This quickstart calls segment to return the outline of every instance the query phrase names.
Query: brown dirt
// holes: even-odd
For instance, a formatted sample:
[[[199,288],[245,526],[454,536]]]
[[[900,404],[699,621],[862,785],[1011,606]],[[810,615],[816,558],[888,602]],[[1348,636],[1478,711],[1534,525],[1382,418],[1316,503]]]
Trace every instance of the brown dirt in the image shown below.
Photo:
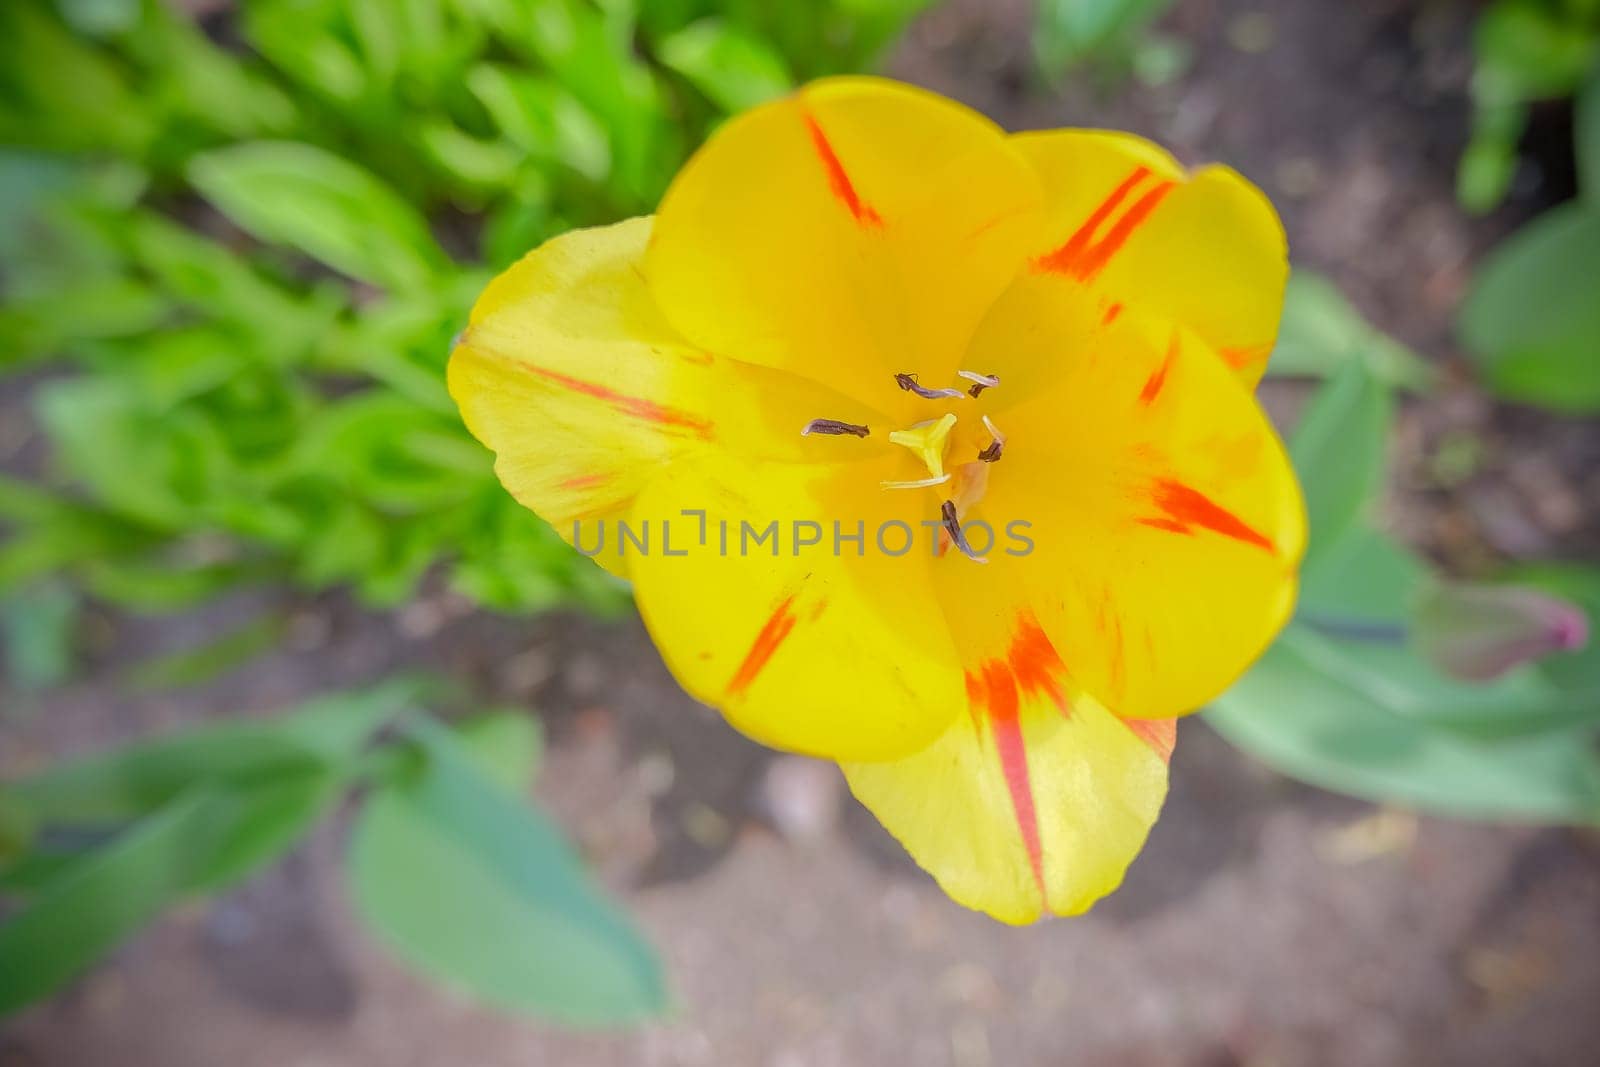
[[[525,623],[486,617],[437,592],[389,618],[334,600],[299,606],[283,647],[218,681],[177,695],[131,692],[124,667],[136,654],[183,645],[275,601],[245,597],[187,619],[155,625],[105,620],[91,676],[0,720],[0,773],[209,715],[277,706],[399,667],[437,667],[473,682],[484,695],[540,708],[553,742],[537,792],[647,927],[666,958],[680,1008],[672,1020],[625,1035],[580,1035],[483,1011],[402,971],[360,931],[340,885],[341,826],[331,826],[256,883],[169,916],[64,995],[0,1028],[3,1067],[228,1067],[588,1064],[845,1065],[882,1064],[1293,1065],[1588,1065],[1600,1034],[1600,841],[1571,831],[1463,825],[1380,810],[1293,784],[1231,750],[1195,720],[1183,724],[1167,811],[1123,889],[1088,917],[1013,931],[949,904],[862,810],[847,801],[832,770],[777,757],[745,741],[675,688],[639,626],[560,617]],[[895,72],[965,99],[1015,127],[1110,124],[1151,134],[1189,159],[1226,159],[1260,182],[1282,206],[1296,261],[1331,273],[1373,319],[1447,367],[1451,385],[1411,409],[1396,457],[1395,525],[1464,570],[1527,554],[1595,555],[1600,541],[1600,430],[1491,403],[1470,384],[1449,326],[1475,257],[1552,194],[1534,171],[1499,217],[1469,222],[1452,205],[1452,168],[1465,132],[1466,6],[1393,0],[1187,0],[1165,25],[1196,42],[1197,65],[1175,85],[1105,99],[1081,88],[1040,94],[1026,77],[1026,4],[1018,0],[959,0],[923,19],[894,61]],[[1430,457],[1455,434],[1484,441],[1484,457],[1466,477],[1440,486]]]

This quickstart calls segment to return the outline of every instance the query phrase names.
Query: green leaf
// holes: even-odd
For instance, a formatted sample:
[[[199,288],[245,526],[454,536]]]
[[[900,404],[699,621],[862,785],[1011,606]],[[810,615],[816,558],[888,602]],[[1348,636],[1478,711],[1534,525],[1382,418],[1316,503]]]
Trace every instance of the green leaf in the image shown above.
[[[341,777],[331,772],[321,772],[215,792],[207,811],[207,848],[196,847],[194,866],[184,881],[184,892],[213,892],[240,881],[277,859],[318,823],[343,794]]]
[[[1460,320],[1461,336],[1491,389],[1507,399],[1540,405],[1555,411],[1576,414],[1600,412],[1600,298],[1600,210],[1574,202],[1549,211],[1502,243],[1479,269]]]
[[[666,1006],[659,961],[625,916],[600,894],[569,847],[547,820],[482,773],[444,729],[426,722],[414,734],[424,747],[427,762],[415,780],[382,787],[371,796],[355,827],[350,863],[353,894],[363,916],[403,959],[496,1005],[582,1025],[616,1024],[656,1015]]]
[[[118,836],[110,845],[60,869],[26,908],[0,928],[0,1014],[8,1013],[59,990],[81,970],[151,920],[185,886],[193,869],[197,837],[204,833],[209,796],[203,789],[177,797]]]
[[[200,684],[234,669],[277,644],[285,629],[286,620],[279,615],[265,614],[227,632],[213,636],[197,645],[142,662],[130,673],[129,681],[134,688],[142,690],[178,688]]]
[[[422,289],[449,266],[421,215],[382,181],[358,165],[309,144],[265,141],[239,144],[198,156],[190,163],[189,178],[202,195],[236,223],[263,240],[288,245],[348,275],[378,285],[407,291]]]
[[[1302,568],[1299,613],[1329,619],[1388,625],[1391,627],[1408,623],[1424,583],[1430,578],[1426,564],[1394,540],[1358,522],[1328,546],[1313,563]]]
[[[1390,391],[1360,363],[1349,363],[1318,390],[1304,412],[1290,441],[1290,454],[1305,491],[1309,525],[1309,541],[1305,559],[1307,568],[1361,518],[1381,492],[1393,403]]]
[[[1313,272],[1295,269],[1289,278],[1278,339],[1267,368],[1268,375],[1330,377],[1351,362],[1362,362],[1378,380],[1398,388],[1420,391],[1430,387],[1434,375],[1430,367],[1412,351],[1371,326],[1328,278]]]
[[[1208,723],[1235,744],[1282,771],[1316,785],[1386,803],[1398,803],[1459,817],[1593,824],[1600,821],[1600,762],[1592,729],[1554,731],[1509,738],[1483,738],[1392,714],[1337,674],[1311,662],[1291,643],[1279,642],[1205,714]]]
[[[484,713],[462,723],[456,728],[457,738],[465,752],[471,756],[486,776],[508,792],[520,795],[530,787],[543,752],[543,735],[537,720],[524,710],[509,709]]]
[[[762,40],[718,18],[707,18],[694,23],[658,42],[657,54],[662,63],[683,76],[716,105],[730,113],[736,113],[782,95],[792,88],[793,81],[782,59]]]
[[[384,721],[413,704],[425,683],[417,678],[401,678],[368,689],[324,696],[278,719],[228,723],[197,728],[58,765],[11,785],[12,794],[41,822],[60,824],[111,824],[151,812],[197,784],[217,783],[235,790],[293,779],[316,779],[354,759],[370,736]]]
[[[65,681],[72,668],[80,604],[73,592],[59,583],[50,582],[0,600],[0,644],[7,682],[21,691],[28,692],[49,688]]]
[[[1580,192],[1591,206],[1600,207],[1600,66],[1597,66],[1578,96],[1575,106],[1575,152]]]

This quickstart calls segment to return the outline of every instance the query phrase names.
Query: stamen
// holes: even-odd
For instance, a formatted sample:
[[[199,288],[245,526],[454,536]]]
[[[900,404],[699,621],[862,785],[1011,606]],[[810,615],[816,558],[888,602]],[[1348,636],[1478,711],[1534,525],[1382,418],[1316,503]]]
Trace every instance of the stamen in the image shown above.
[[[886,480],[880,482],[880,487],[886,489],[915,489],[931,487],[943,484],[951,479],[952,475],[947,472],[941,475],[920,480],[906,481],[892,481]]]
[[[964,370],[959,370],[956,375],[974,383],[967,392],[973,399],[978,397],[984,389],[996,387],[1001,383],[999,377],[994,375],[986,375]]]
[[[801,430],[802,436],[808,436],[812,434],[831,435],[853,435],[859,438],[866,438],[870,432],[869,427],[865,425],[853,424],[841,421],[828,419],[813,419]]]
[[[992,443],[978,453],[978,459],[988,463],[996,462],[1001,456],[1006,439],[994,424],[988,415],[983,415],[981,419],[993,438]]]
[[[961,390],[951,388],[933,389],[919,385],[916,375],[907,373],[897,373],[894,378],[901,389],[907,391],[912,392],[925,399],[957,398],[963,395]]]
[[[954,500],[945,500],[941,506],[941,512],[944,530],[952,543],[970,559],[979,563],[988,563],[987,558],[976,553],[967,541],[961,528]]]

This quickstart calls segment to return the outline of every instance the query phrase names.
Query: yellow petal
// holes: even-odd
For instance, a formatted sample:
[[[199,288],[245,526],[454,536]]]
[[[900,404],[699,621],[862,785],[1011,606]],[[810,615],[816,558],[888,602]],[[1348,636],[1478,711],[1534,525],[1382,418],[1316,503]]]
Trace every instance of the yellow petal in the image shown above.
[[[1206,166],[1189,175],[1162,149],[1133,135],[1104,131],[1060,130],[1016,135],[1012,143],[1032,162],[1043,178],[1049,203],[1048,220],[1033,253],[1037,269],[1095,288],[1107,312],[1127,305],[1197,332],[1252,387],[1261,377],[1276,336],[1288,268],[1285,234],[1272,205],[1257,188],[1227,166]]]
[[[672,459],[710,447],[733,448],[755,455],[818,459],[856,457],[873,444],[854,439],[800,438],[807,420],[820,417],[887,426],[877,413],[803,378],[711,355],[685,342],[661,317],[642,281],[641,264],[652,221],[641,217],[603,228],[574,231],[547,242],[493,281],[481,296],[452,354],[448,372],[449,388],[473,434],[497,453],[496,472],[514,497],[549,521],[569,543],[579,522],[587,546],[600,526],[627,515],[639,490]],[[619,575],[626,570],[612,552],[596,557]]]
[[[996,560],[1021,574],[1039,619],[1078,682],[1120,716],[1164,718],[1192,711],[1221,692],[1264,650],[1291,614],[1305,535],[1304,505],[1280,440],[1252,395],[1198,336],[1131,311],[1107,325],[1095,312],[1093,293],[1026,276],[996,305],[977,348],[997,352],[1017,344],[1058,354],[1052,380],[1008,392],[1010,383],[990,392],[1013,402],[993,415],[1009,436],[1003,458],[990,466],[985,496],[974,514],[996,526],[1025,520],[1035,549],[1025,557]]]
[[[921,373],[929,384],[943,385],[985,309],[1025,261],[1038,227],[1039,178],[994,125],[970,110],[925,91],[876,78],[825,79],[726,122],[681,171],[662,202],[645,270],[666,317],[688,338],[720,354],[817,378],[869,403],[894,403],[909,411],[915,399],[896,391],[892,375],[898,372]]]
[[[958,705],[963,684],[948,632],[928,580],[932,531],[918,526],[925,501],[920,493],[881,491],[878,480],[902,473],[908,457],[901,453],[847,464],[750,463],[717,451],[677,463],[638,498],[629,524],[652,531],[649,555],[634,552],[629,564],[641,613],[670,669],[689,693],[721,710],[734,726],[769,746],[830,758],[882,759],[921,749],[940,733]],[[879,551],[878,530],[898,520],[888,552]],[[860,544],[835,541],[836,531],[866,537]]]
[[[940,578],[953,626],[966,653],[966,705],[941,738],[922,752],[894,762],[844,764],[851,789],[954,900],[1010,923],[1026,923],[1048,914],[1077,915],[1118,886],[1159,812],[1166,790],[1166,764],[1172,748],[1174,723],[1133,723],[1117,718],[1078,689],[1039,626],[1018,597],[997,595],[991,585],[966,581],[972,564],[958,559]]]

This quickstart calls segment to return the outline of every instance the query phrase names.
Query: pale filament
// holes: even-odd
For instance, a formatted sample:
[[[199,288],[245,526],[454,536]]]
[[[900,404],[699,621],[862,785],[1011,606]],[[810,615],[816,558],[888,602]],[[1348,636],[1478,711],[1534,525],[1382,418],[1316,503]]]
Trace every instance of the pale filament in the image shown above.
[[[880,487],[886,489],[915,489],[931,487],[943,484],[951,480],[952,475],[947,472],[941,475],[920,480],[902,481],[894,481],[890,480],[880,481]]]

